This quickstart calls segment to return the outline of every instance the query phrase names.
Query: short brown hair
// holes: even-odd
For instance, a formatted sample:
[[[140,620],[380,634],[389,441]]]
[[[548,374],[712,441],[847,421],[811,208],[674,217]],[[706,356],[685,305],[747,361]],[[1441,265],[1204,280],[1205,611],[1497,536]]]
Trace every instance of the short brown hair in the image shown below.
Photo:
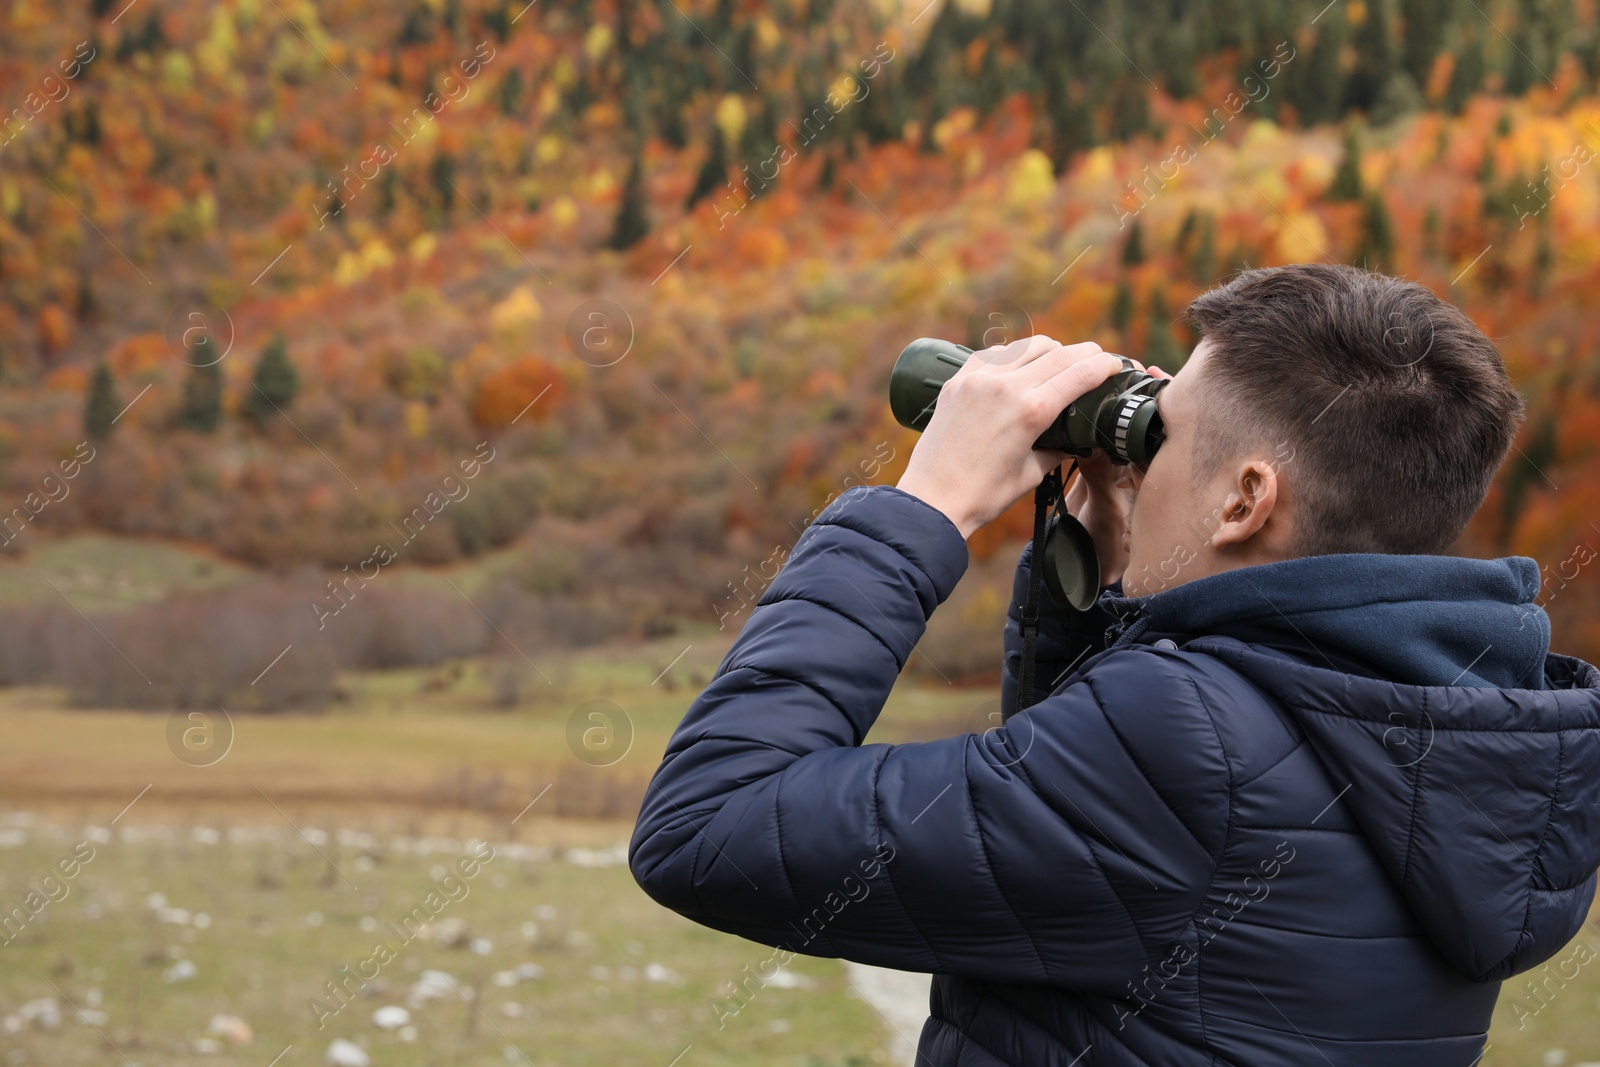
[[[1295,450],[1287,478],[1296,495],[1296,550],[1302,555],[1354,552],[1436,554],[1448,549],[1481,504],[1523,418],[1524,406],[1493,344],[1463,312],[1421,285],[1344,265],[1304,264],[1249,270],[1193,300],[1185,313],[1211,343],[1199,397],[1205,411],[1196,463],[1209,473],[1248,444],[1285,442]]]

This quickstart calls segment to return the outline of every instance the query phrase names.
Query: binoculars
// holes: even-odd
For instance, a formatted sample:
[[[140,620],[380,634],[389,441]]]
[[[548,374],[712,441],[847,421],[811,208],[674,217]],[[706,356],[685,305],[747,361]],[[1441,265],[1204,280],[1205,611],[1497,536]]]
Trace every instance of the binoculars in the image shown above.
[[[1118,355],[1124,369],[1093,390],[1067,405],[1053,423],[1035,440],[1033,448],[1063,451],[1076,456],[1084,456],[1094,449],[1106,450],[1114,461],[1147,466],[1165,436],[1154,396],[1168,383],[1139,370],[1128,357]],[[938,339],[920,338],[904,348],[890,375],[890,401],[892,413],[901,425],[921,432],[930,421],[940,389],[972,355],[971,348]]]
[[[1108,453],[1112,461],[1147,467],[1165,436],[1154,397],[1169,382],[1141,371],[1127,356],[1119,356],[1124,369],[1068,405],[1033,443],[1035,449],[1058,450],[1080,458],[1099,448]],[[1064,497],[1058,496],[1046,526],[1042,552],[1036,545],[1035,572],[1042,569],[1045,588],[1059,608],[1087,611],[1099,595],[1100,566],[1091,535],[1065,508]],[[920,338],[904,348],[890,375],[890,406],[897,423],[920,432],[929,424],[941,388],[972,355],[972,349],[940,339]]]

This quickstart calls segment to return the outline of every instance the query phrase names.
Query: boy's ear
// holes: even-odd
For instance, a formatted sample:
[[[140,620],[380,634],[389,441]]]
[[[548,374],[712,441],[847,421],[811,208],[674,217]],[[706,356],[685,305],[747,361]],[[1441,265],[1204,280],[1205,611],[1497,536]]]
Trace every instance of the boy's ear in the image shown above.
[[[1210,538],[1210,546],[1218,551],[1245,544],[1261,531],[1279,504],[1279,481],[1276,465],[1257,459],[1249,459],[1239,470],[1236,483],[1221,509],[1220,523]]]

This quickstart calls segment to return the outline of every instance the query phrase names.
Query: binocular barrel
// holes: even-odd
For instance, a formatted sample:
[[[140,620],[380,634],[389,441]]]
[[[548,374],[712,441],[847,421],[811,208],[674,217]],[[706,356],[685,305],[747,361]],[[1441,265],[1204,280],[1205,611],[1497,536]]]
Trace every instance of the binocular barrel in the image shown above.
[[[1124,369],[1069,405],[1035,441],[1034,448],[1056,450],[1082,456],[1097,448],[1110,452],[1113,459],[1147,466],[1164,437],[1154,397],[1168,381],[1154,378],[1137,367],[1127,356],[1120,356]],[[973,356],[971,348],[935,338],[918,338],[903,350],[890,375],[890,410],[901,425],[920,432],[928,425],[943,385]]]

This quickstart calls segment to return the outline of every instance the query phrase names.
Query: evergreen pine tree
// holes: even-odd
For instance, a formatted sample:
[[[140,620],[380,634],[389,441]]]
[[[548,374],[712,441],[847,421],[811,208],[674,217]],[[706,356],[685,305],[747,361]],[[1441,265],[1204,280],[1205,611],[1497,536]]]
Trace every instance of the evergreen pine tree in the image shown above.
[[[1517,24],[1510,42],[1511,47],[1506,54],[1505,91],[1512,96],[1522,96],[1534,85],[1544,80],[1541,42],[1533,12],[1528,9],[1533,5],[1520,5]]]
[[[1394,64],[1391,37],[1388,0],[1368,0],[1364,17],[1354,40],[1356,61],[1346,83],[1344,103],[1348,107],[1366,111],[1374,105],[1393,72]]]
[[[179,428],[205,433],[213,432],[220,426],[222,401],[222,375],[219,362],[200,362],[210,358],[208,342],[201,342],[190,347],[191,364],[189,373],[185,381],[176,423]]]
[[[1199,95],[1201,88],[1198,76],[1193,29],[1188,21],[1172,24],[1166,33],[1159,35],[1155,43],[1158,57],[1157,65],[1167,92],[1175,98],[1183,99]]]
[[[1533,293],[1537,298],[1544,295],[1555,261],[1555,252],[1549,236],[1549,227],[1541,223],[1535,251],[1533,278]]]
[[[1057,177],[1064,173],[1073,155],[1094,145],[1095,141],[1093,115],[1082,95],[1063,88],[1060,100],[1052,109],[1051,116],[1052,132],[1050,153],[1054,171]]]
[[[1466,33],[1457,51],[1445,97],[1445,104],[1452,113],[1459,113],[1464,107],[1468,98],[1479,89],[1485,75],[1486,63],[1482,36],[1475,27]]]
[[[1118,79],[1111,89],[1109,109],[1109,124],[1108,133],[1111,140],[1117,142],[1129,140],[1149,130],[1150,120],[1146,87],[1142,80],[1137,81],[1131,76]]]
[[[1142,360],[1146,366],[1155,365],[1170,373],[1178,370],[1187,357],[1172,335],[1169,313],[1166,308],[1163,293],[1158,289],[1152,295],[1147,326],[1147,337]]]
[[[1122,256],[1122,264],[1131,267],[1143,264],[1145,257],[1143,246],[1142,232],[1139,221],[1135,219],[1130,228],[1123,247]]]
[[[1394,246],[1394,231],[1390,217],[1381,195],[1375,192],[1366,197],[1361,229],[1360,245],[1355,264],[1370,270],[1382,270],[1393,266]]]
[[[636,149],[629,170],[612,233],[607,242],[607,247],[621,251],[635,244],[650,231],[646,208],[641,159]]]
[[[688,135],[681,108],[681,101],[687,98],[689,94],[682,84],[681,80],[674,78],[672,83],[678,87],[678,91],[663,93],[658,106],[657,126],[665,142],[675,150],[681,151],[688,146]]]
[[[1600,29],[1592,28],[1584,35],[1574,40],[1573,51],[1581,64],[1585,74],[1591,82],[1600,76]]]
[[[1209,285],[1215,280],[1216,268],[1215,223],[1214,217],[1208,212],[1201,217],[1198,223],[1198,235],[1186,264],[1191,281],[1197,285]]]
[[[1442,247],[1440,241],[1440,219],[1436,206],[1430,205],[1425,213],[1422,225],[1422,237],[1424,254],[1435,258],[1442,253]]]
[[[714,125],[708,154],[697,175],[695,182],[685,203],[685,210],[691,209],[697,202],[723,186],[727,182],[726,174],[728,166],[725,142],[719,126]]]
[[[1197,234],[1199,222],[1199,213],[1197,209],[1191,208],[1184,216],[1174,243],[1174,252],[1181,257],[1186,256],[1190,251],[1192,242]]]
[[[1399,11],[1403,26],[1402,65],[1417,86],[1425,86],[1439,50],[1449,18],[1447,0],[1400,0]]]
[[[1370,113],[1370,120],[1375,125],[1384,125],[1425,108],[1426,103],[1418,87],[1409,74],[1401,70],[1396,70],[1374,103]]]
[[[1301,125],[1308,126],[1330,121],[1338,117],[1342,92],[1342,75],[1340,57],[1345,41],[1344,20],[1336,15],[1319,22],[1317,36],[1303,67],[1289,71],[1291,101],[1294,105]]]
[[[92,375],[84,409],[84,427],[86,435],[96,438],[107,438],[114,429],[114,421],[121,412],[121,408],[114,381],[106,362],[100,361]]]
[[[1343,157],[1326,194],[1327,200],[1340,201],[1354,201],[1361,199],[1362,189],[1360,168],[1361,158],[1360,144],[1355,130],[1353,126],[1346,131]]]
[[[455,190],[453,179],[456,169],[455,161],[449,153],[440,151],[435,157],[430,167],[430,176],[438,196],[442,212],[448,216],[453,204]]]
[[[521,69],[513,66],[501,80],[498,93],[498,104],[503,115],[510,116],[516,114],[523,95],[523,78]]]
[[[1000,104],[1005,92],[1005,84],[1001,73],[998,54],[999,42],[992,34],[985,43],[984,53],[974,87],[975,105],[979,118],[987,118]]]
[[[282,334],[277,334],[263,349],[254,369],[251,386],[242,399],[240,407],[242,414],[257,426],[263,425],[271,418],[291,407],[300,387],[298,372],[288,356],[286,342]]]
[[[1124,330],[1132,319],[1134,299],[1131,287],[1125,278],[1119,280],[1114,293],[1113,300],[1110,310],[1110,320],[1113,327],[1119,330]]]

